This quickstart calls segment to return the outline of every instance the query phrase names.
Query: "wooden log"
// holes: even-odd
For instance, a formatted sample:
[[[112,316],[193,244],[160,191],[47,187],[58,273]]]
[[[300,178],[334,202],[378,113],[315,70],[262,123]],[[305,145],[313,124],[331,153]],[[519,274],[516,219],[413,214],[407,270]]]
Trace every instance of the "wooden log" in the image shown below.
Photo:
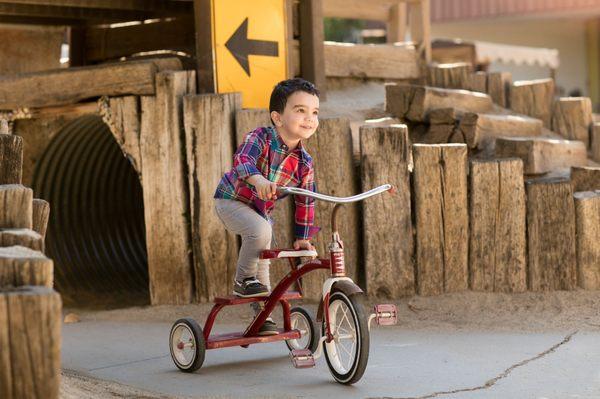
[[[146,240],[150,286],[150,298],[152,304],[189,304],[193,298],[193,278],[189,229],[189,211],[187,199],[187,181],[184,171],[185,143],[181,141],[183,125],[182,104],[184,95],[195,91],[195,83],[194,72],[188,71],[158,73],[156,81],[156,97],[142,96],[142,114],[140,136],[140,144],[142,164],[144,207],[146,226],[152,226],[146,230]]]
[[[586,147],[590,147],[590,127],[592,123],[592,104],[590,98],[584,97],[562,97],[554,101],[552,117],[552,130],[558,133],[567,139],[583,141],[586,145]]]
[[[293,198],[289,199],[285,198],[277,201],[271,216],[274,219],[272,248],[278,247],[283,248],[290,248],[294,240],[294,211],[295,207]],[[238,109],[235,114],[236,136],[236,147],[239,147],[246,135],[248,133],[261,126],[271,126],[270,114],[267,109]],[[270,271],[271,281],[272,287],[284,276],[289,272],[288,260],[282,262],[272,261]]]
[[[484,93],[487,93],[487,73],[482,71],[478,71],[470,74],[469,79],[467,90]]]
[[[464,136],[470,149],[479,148],[483,148],[493,144],[498,137],[524,136],[539,136],[542,132],[542,121],[538,119],[509,115],[505,115],[466,113],[460,120],[458,127]]]
[[[0,287],[13,286],[38,285],[49,287],[53,287],[53,261],[45,256],[42,252],[30,249],[23,246],[10,246],[6,247],[0,247]]]
[[[269,112],[267,109],[259,108],[261,109],[240,109],[236,110],[235,118],[236,138],[235,144],[236,148],[241,145],[246,135],[247,134],[259,127],[268,126],[272,125]]]
[[[138,96],[125,96],[123,97],[114,97],[109,99],[103,98],[105,100],[100,102],[100,108],[103,121],[106,123],[125,156],[133,166],[137,173],[141,176],[142,167],[140,149],[140,100]]]
[[[413,176],[413,185],[416,227],[416,265],[417,289],[418,295],[432,295],[463,290],[468,286],[468,214],[467,191],[467,147],[463,144],[451,144],[435,145],[413,144],[414,167]]]
[[[411,217],[410,183],[408,165],[410,161],[410,144],[406,125],[393,125],[389,127],[379,127],[361,126],[360,131],[361,173],[362,192],[387,183],[392,184],[395,189],[395,196],[385,194],[366,200],[363,204],[363,223],[364,263],[367,293],[378,297],[395,298],[415,294],[415,286],[413,259],[413,233]],[[389,241],[389,237],[397,237],[393,242]]]
[[[571,184],[574,192],[583,191],[591,191],[600,190],[600,167],[582,166],[576,167],[571,167]]]
[[[0,185],[9,184],[21,184],[22,180],[23,148],[23,141],[21,137],[13,134],[0,134]]]
[[[576,231],[574,201],[571,186],[568,180],[552,178],[526,180],[527,204],[528,265],[528,288],[533,291],[554,290],[570,290],[575,288],[577,284],[576,263]]]
[[[427,121],[431,124],[454,124],[461,119],[464,113],[454,108],[439,108],[437,109],[432,109],[427,116]]]
[[[509,104],[511,109],[518,113],[530,116],[542,120],[545,127],[551,128],[551,116],[552,104],[554,93],[554,79],[540,79],[529,81],[515,81],[511,87]]]
[[[25,229],[0,229],[0,247],[17,246],[15,245],[26,247],[36,251],[44,252],[44,242],[41,235],[33,230]]]
[[[425,121],[428,115],[433,109],[442,108],[453,108],[467,112],[479,112],[484,113],[492,110],[492,102],[490,97],[486,94],[461,90],[427,87],[411,85],[400,85],[390,84],[385,86],[386,92],[386,98],[385,105],[386,111],[399,118],[405,118],[411,121],[420,122]]]
[[[512,74],[509,72],[490,72],[487,76],[487,92],[491,97],[493,102],[504,108],[508,108],[510,95],[510,91],[512,83]]]
[[[32,229],[32,209],[33,191],[30,189],[18,184],[10,184],[6,185],[0,185],[0,228],[21,228]]]
[[[448,143],[454,133],[455,129],[455,125],[451,124],[431,124],[427,130],[424,136],[422,136],[420,140],[418,140],[419,143],[432,144],[437,144]]]
[[[600,242],[600,191],[585,191],[574,193],[575,209],[576,214],[577,248],[577,268],[578,284],[581,288],[593,290],[600,290],[600,245],[597,244]]]
[[[519,292],[525,291],[527,287],[526,281],[526,218],[525,189],[523,177],[523,164],[521,159],[503,159],[501,160],[472,160],[470,164],[470,175],[469,218],[470,222],[469,259],[469,285],[471,289],[478,291]]]
[[[460,62],[461,63],[443,64],[432,64],[427,66],[427,70],[426,81],[428,86],[453,89],[468,89],[470,85],[472,67],[470,63]]]
[[[591,144],[591,156],[594,161],[600,162],[600,122],[594,122],[591,128],[591,134],[590,138]]]
[[[359,190],[359,173],[353,164],[352,151],[352,139],[349,122],[346,118],[325,118],[320,120],[320,125],[317,132],[305,143],[307,149],[313,160],[318,191],[329,195],[345,197],[357,194]],[[360,234],[359,204],[355,203],[345,205],[338,215],[339,221],[338,229],[344,246],[347,275],[360,285],[364,287],[364,270],[360,269],[362,252]],[[320,256],[329,256],[327,247],[331,239],[330,213],[333,205],[322,201],[316,201],[315,214],[315,221],[317,226],[321,227],[321,231],[313,242]],[[317,299],[321,297],[323,281],[330,276],[328,271],[314,271],[303,278],[303,287],[308,298]]]
[[[0,358],[0,398],[39,398],[58,399],[59,395],[61,358],[61,320],[62,304],[60,295],[51,288],[30,286],[16,288],[10,287],[0,288]]]
[[[17,75],[3,78],[0,82],[0,109],[12,109],[24,107],[42,107],[71,104],[83,100],[101,96],[144,95],[155,95],[155,76],[160,69],[158,64],[166,61],[143,60],[106,64],[97,66],[77,67]]]
[[[391,79],[414,79],[420,77],[419,62],[418,54],[414,47],[401,44],[387,44],[383,45],[365,44],[357,44],[324,42],[324,50],[325,76],[330,77],[349,77]],[[378,62],[372,62],[375,58]]]
[[[518,157],[522,159],[524,163],[524,172],[527,174],[539,174],[562,169],[567,169],[573,166],[583,166],[587,164],[587,153],[584,142],[576,141],[562,140],[537,137],[513,137],[509,138],[500,138],[496,139],[495,155],[499,158],[514,157]]]
[[[184,117],[189,175],[188,180],[190,195],[192,243],[196,281],[196,298],[201,301],[210,301],[216,296],[229,295],[235,275],[237,259],[237,243],[235,235],[225,229],[214,211],[214,191],[224,173],[230,169],[232,165],[235,130],[234,126],[236,109],[241,108],[241,98],[239,94],[223,94],[221,95],[206,95],[186,96],[184,100]]]
[[[32,228],[35,232],[39,233],[41,237],[43,242],[45,239],[49,218],[50,210],[50,205],[47,201],[40,199],[33,199],[32,206]]]

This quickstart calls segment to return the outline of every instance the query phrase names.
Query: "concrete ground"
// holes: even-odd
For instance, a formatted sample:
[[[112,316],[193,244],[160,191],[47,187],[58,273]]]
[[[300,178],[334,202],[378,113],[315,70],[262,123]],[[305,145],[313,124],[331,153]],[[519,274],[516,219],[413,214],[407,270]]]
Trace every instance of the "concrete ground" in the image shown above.
[[[178,371],[171,360],[168,347],[169,322],[125,317],[83,317],[81,323],[63,325],[63,369],[70,375],[80,375],[119,383],[164,397],[213,397],[250,398],[256,397],[299,398],[444,398],[463,399],[486,398],[561,398],[600,398],[600,328],[596,328],[596,316],[585,316],[587,328],[577,329],[578,321],[545,331],[512,331],[487,325],[482,329],[465,324],[467,328],[452,328],[447,324],[438,324],[441,328],[415,329],[415,323],[427,324],[429,311],[434,318],[436,309],[429,303],[417,303],[420,308],[409,302],[412,312],[401,308],[400,317],[415,314],[414,319],[395,327],[377,327],[372,331],[369,363],[362,380],[353,386],[343,386],[334,382],[322,357],[315,368],[298,370],[292,367],[284,343],[259,344],[245,349],[239,347],[207,351],[205,363],[197,373],[187,374]],[[219,332],[243,329],[243,323],[218,326]],[[586,309],[599,298],[595,295],[585,299]],[[556,318],[569,312],[552,310]],[[488,297],[465,298],[474,300]],[[517,306],[512,301],[509,308]]]

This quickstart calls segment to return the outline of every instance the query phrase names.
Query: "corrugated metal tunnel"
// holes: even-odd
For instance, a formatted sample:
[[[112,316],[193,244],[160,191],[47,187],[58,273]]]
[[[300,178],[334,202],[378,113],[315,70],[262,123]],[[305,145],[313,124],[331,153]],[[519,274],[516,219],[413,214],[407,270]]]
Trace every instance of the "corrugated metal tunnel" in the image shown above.
[[[110,301],[128,304],[148,301],[148,274],[142,187],[136,172],[125,157],[110,131],[99,116],[91,115],[81,117],[69,123],[55,136],[37,165],[34,173],[33,186],[35,195],[50,202],[51,210],[46,242],[46,254],[55,261],[55,285],[67,301],[88,304]]]

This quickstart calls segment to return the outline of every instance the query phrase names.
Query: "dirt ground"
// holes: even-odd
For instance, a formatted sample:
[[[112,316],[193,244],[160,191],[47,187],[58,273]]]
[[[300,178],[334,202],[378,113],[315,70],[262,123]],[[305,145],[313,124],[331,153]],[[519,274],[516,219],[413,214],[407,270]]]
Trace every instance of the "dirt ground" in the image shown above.
[[[370,299],[366,305],[370,306],[375,303],[396,303],[399,311],[399,324],[396,328],[406,330],[447,331],[462,331],[562,332],[583,331],[600,331],[600,291],[575,290],[538,293],[530,292],[515,294],[468,292],[448,294],[432,297],[415,296],[395,301]],[[202,323],[210,310],[211,304],[200,304],[181,306],[146,306],[102,311],[70,308],[65,308],[64,313],[76,313],[82,322],[89,321],[124,321],[172,322],[179,317],[190,316]],[[142,391],[116,383],[92,379],[65,371],[62,376],[61,399],[88,398],[92,399],[107,398],[167,398],[160,395]],[[234,324],[249,321],[252,314],[247,306],[238,306],[224,309],[216,322],[222,324]],[[316,303],[305,303],[304,306],[315,309]]]

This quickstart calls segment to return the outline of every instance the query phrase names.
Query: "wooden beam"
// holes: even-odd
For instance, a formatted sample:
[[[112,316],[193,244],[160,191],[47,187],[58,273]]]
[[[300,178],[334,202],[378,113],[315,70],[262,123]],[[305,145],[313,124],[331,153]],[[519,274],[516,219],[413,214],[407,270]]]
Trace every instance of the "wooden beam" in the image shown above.
[[[85,51],[86,41],[86,32],[84,27],[78,26],[70,26],[68,30],[69,54],[69,67],[84,66],[86,63],[86,55]]]
[[[391,6],[389,13],[389,18],[387,24],[387,29],[386,40],[388,43],[401,42],[405,41],[407,25],[407,3],[399,3]]]
[[[197,89],[198,93],[216,93],[216,78],[214,68],[215,63],[214,56],[212,49],[212,13],[210,0],[194,0],[194,11],[196,50],[197,74]]]
[[[23,74],[4,78],[0,82],[0,109],[14,109],[24,107],[42,107],[75,103],[82,100],[97,97],[102,95],[115,96],[131,94],[140,95],[153,95],[155,91],[154,79],[157,72],[161,69],[159,64],[166,60],[146,60],[117,63],[99,66],[62,69],[38,73]]]
[[[79,19],[112,22],[142,20],[155,18],[163,15],[151,12],[132,10],[117,10],[97,8],[83,8],[54,6],[31,4],[17,4],[4,2],[0,0],[0,15],[7,16],[37,17],[56,18]]]
[[[299,10],[300,26],[300,52],[301,76],[315,84],[321,92],[321,100],[325,100],[325,71],[324,48],[323,0],[300,0]]]
[[[155,13],[162,12],[169,13],[170,15],[175,14],[187,15],[192,10],[192,6],[191,2],[180,1],[156,0],[6,0],[0,0],[0,3],[9,3],[27,5],[54,6],[84,8],[90,8],[116,10],[154,12]]]
[[[131,55],[137,53],[158,50],[169,50],[185,52],[193,56],[195,52],[194,29],[194,20],[190,17],[186,17],[153,23],[133,25],[113,28],[103,27],[89,27],[85,33],[85,58],[91,62],[113,59]]]
[[[0,23],[10,24],[27,25],[59,26],[70,26],[83,25],[87,22],[83,19],[75,18],[43,17],[23,16],[14,16],[0,15]]]

